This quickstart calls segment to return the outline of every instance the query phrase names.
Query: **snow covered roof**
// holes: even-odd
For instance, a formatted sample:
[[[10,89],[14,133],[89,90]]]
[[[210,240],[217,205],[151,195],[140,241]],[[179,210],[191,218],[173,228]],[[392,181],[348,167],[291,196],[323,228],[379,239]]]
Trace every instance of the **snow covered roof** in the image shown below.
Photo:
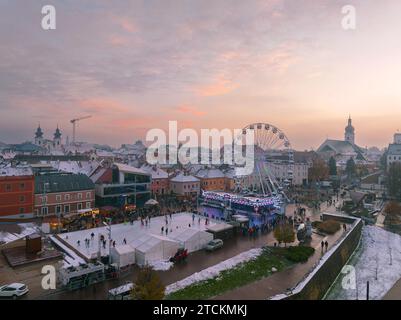
[[[71,173],[80,174],[84,174],[88,176],[89,176],[98,168],[99,164],[97,161],[52,161],[51,164],[57,170]]]
[[[25,166],[18,166],[14,167],[10,166],[6,166],[4,167],[0,167],[0,176],[4,177],[7,176],[29,176],[33,175],[33,173],[31,167]]]
[[[198,229],[190,228],[182,228],[184,229],[179,229],[173,233],[172,232],[169,236],[169,238],[176,240],[180,242],[184,242],[190,239],[195,236],[200,236],[198,235],[203,234],[207,232]]]
[[[197,177],[206,179],[217,178],[224,178],[225,176],[224,174],[221,170],[217,169],[203,169],[199,171],[196,174]]]
[[[147,234],[144,234],[144,235],[136,239],[132,242],[130,244],[131,247],[133,247],[139,251],[143,252],[145,253],[150,251],[156,246],[160,245],[161,242],[165,242],[166,241],[172,243],[177,243],[177,242],[173,240],[163,236]]]
[[[401,155],[401,144],[390,144],[387,152],[388,155]]]
[[[120,171],[128,173],[141,174],[145,175],[149,175],[150,174],[141,169],[130,166],[125,164],[119,163],[114,163],[114,164],[118,169]]]
[[[120,255],[122,255],[127,254],[135,252],[135,248],[130,245],[126,244],[128,245],[119,245],[115,247],[113,247],[113,251],[114,250]]]
[[[187,182],[198,182],[201,181],[197,178],[191,175],[184,175],[182,172],[175,177],[170,180],[172,182],[182,183]]]
[[[152,175],[152,179],[168,179],[168,173],[158,167],[153,167],[145,165],[144,164],[141,168],[141,170],[143,170]]]

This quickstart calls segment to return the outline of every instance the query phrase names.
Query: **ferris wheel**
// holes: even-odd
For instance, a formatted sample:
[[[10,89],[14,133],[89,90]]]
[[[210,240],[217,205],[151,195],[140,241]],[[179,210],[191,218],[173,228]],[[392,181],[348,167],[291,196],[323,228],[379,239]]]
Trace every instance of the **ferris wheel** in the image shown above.
[[[283,131],[273,125],[265,123],[255,123],[249,125],[242,129],[240,136],[236,137],[236,143],[240,142],[243,146],[246,141],[246,135],[250,133],[254,136],[254,171],[251,177],[251,181],[247,180],[247,183],[243,180],[236,181],[236,186],[237,190],[242,191],[246,190],[263,194],[264,195],[283,195],[288,199],[285,192],[292,183],[294,171],[294,154],[289,140]]]

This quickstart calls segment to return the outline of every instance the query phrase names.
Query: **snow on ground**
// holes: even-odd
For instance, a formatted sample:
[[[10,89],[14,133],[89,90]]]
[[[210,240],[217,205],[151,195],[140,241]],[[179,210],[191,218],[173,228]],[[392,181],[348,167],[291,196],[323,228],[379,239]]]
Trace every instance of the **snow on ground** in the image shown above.
[[[231,269],[238,265],[238,264],[252,260],[258,257],[262,253],[263,249],[261,248],[256,248],[239,254],[233,257],[201,271],[193,274],[184,279],[174,283],[166,287],[166,295],[171,293],[182,289],[195,283],[213,278],[218,277],[221,272],[225,270]]]
[[[3,243],[9,243],[25,237],[25,236],[38,232],[38,228],[35,224],[31,223],[23,223],[17,225],[21,228],[21,232],[19,233],[0,232],[0,244]]]
[[[342,283],[345,275],[349,279],[349,273],[339,276],[326,297],[326,299],[333,300],[353,300],[357,299],[362,300],[366,299],[366,293],[367,281],[369,281],[370,295],[370,299],[375,300],[382,299],[385,295],[401,277],[401,236],[384,230],[376,226],[366,226],[363,228],[361,244],[354,255],[348,263],[355,267],[356,279],[357,284],[355,289],[344,289]]]
[[[159,271],[166,271],[170,269],[174,264],[173,262],[167,261],[157,261],[150,264],[150,265],[154,270]]]
[[[142,226],[140,220],[136,221],[131,225],[130,223],[117,224],[111,226],[111,234],[112,240],[116,242],[116,245],[122,245],[125,238],[128,244],[130,244],[145,234],[161,235],[161,229],[162,225],[166,230],[165,217],[163,216],[151,218],[149,226]],[[106,240],[109,239],[107,227],[96,228],[60,234],[59,236],[76,250],[89,259],[96,257],[99,250],[99,236],[103,234]],[[172,219],[168,218],[168,223],[167,227],[169,230],[168,238],[174,236],[178,231],[189,227],[190,224],[193,229],[205,230],[207,226],[205,224],[205,217],[195,215],[195,221],[192,220],[192,214],[187,213],[172,214]],[[106,248],[100,245],[101,255],[103,256],[107,256],[109,252],[109,241],[107,241]],[[209,220],[209,226],[212,226],[218,223],[223,223],[219,221]],[[86,247],[85,242],[86,238],[91,240],[88,247]],[[201,217],[200,223],[198,223],[198,218]],[[91,239],[92,232],[95,236]],[[78,245],[78,239],[81,243]]]

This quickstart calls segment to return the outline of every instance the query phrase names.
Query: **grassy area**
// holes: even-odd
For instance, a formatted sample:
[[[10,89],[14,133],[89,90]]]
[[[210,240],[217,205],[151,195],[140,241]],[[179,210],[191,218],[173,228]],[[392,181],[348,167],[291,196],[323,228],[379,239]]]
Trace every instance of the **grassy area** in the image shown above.
[[[240,287],[268,276],[272,273],[272,267],[275,267],[279,271],[291,266],[293,262],[286,258],[286,254],[289,248],[269,248],[265,248],[262,254],[254,260],[243,263],[232,269],[222,271],[217,278],[215,278],[199,282],[189,286],[183,289],[172,293],[164,298],[166,299],[173,300],[188,299],[190,300],[205,299],[219,295],[235,288]]]

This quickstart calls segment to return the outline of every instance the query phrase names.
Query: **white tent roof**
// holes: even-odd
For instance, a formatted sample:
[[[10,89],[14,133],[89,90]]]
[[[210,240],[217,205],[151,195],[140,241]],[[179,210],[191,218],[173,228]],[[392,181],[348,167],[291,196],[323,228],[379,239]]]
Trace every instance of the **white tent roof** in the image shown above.
[[[156,246],[160,245],[161,242],[165,242],[165,241],[173,243],[177,243],[177,242],[173,240],[163,236],[144,234],[144,235],[140,237],[133,241],[130,245],[138,250],[145,253],[150,251]]]
[[[197,230],[199,229],[189,228],[183,228],[185,229],[180,229],[180,230],[171,234],[170,238],[181,242],[184,242],[190,239],[199,233],[205,233],[205,231]]]
[[[120,245],[115,247],[114,248],[114,249],[117,253],[121,255],[128,254],[134,252],[135,252],[135,248],[134,248],[130,245]]]

